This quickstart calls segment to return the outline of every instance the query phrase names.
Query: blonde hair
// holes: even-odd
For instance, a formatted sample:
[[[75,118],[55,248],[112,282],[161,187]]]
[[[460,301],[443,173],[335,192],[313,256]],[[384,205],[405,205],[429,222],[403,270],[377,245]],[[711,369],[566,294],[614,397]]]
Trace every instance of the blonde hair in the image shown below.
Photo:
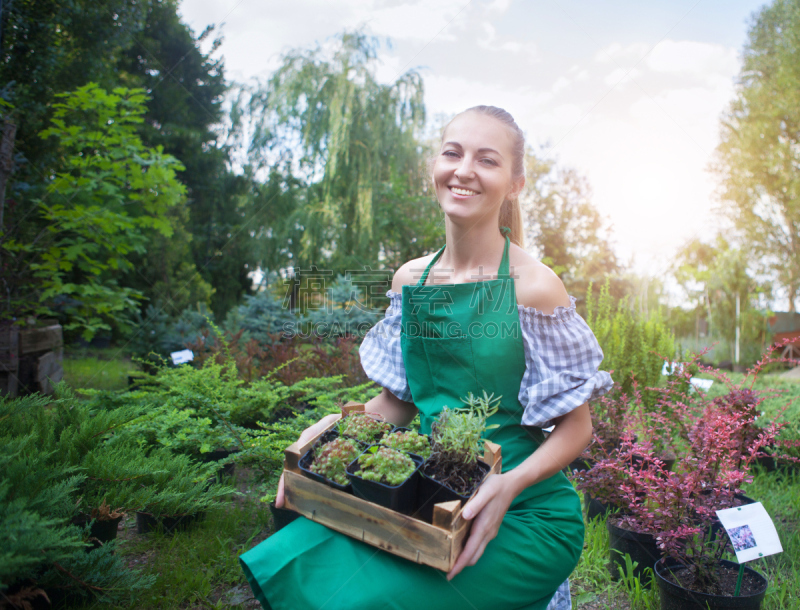
[[[457,115],[446,125],[442,132],[442,142],[447,129],[454,119],[463,114],[471,112],[491,117],[501,122],[509,129],[512,136],[512,179],[516,180],[525,176],[524,160],[525,148],[524,134],[511,115],[505,110],[498,107],[486,105],[479,105],[467,109]],[[507,199],[503,203],[500,210],[498,227],[505,226],[511,228],[510,240],[524,249],[524,236],[521,209],[518,196],[512,200]]]

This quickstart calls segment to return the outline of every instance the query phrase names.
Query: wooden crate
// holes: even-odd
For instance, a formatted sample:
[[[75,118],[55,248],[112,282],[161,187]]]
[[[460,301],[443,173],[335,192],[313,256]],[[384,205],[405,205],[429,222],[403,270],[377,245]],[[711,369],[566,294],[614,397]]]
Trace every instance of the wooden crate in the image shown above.
[[[305,476],[299,468],[298,461],[320,436],[337,425],[335,420],[326,430],[302,445],[295,443],[285,450],[284,479],[285,508],[289,508],[318,523],[401,557],[448,572],[453,566],[464,545],[472,523],[461,517],[462,506],[460,501],[445,502],[434,505],[432,524],[378,505],[320,483]],[[485,441],[484,461],[492,466],[490,473],[500,474],[502,459],[499,445]],[[364,410],[364,404],[349,403],[343,410],[347,412]]]
[[[20,353],[22,355],[49,351],[63,346],[62,326],[55,324],[46,327],[24,330],[19,333]]]

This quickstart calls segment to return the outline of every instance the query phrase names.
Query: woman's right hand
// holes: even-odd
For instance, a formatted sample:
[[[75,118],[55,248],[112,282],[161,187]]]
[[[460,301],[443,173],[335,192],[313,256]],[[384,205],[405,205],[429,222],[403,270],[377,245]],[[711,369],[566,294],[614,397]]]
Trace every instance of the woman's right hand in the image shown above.
[[[340,416],[337,414],[331,414],[324,417],[316,423],[303,431],[299,437],[298,441],[301,446],[306,442],[321,432]],[[283,508],[284,502],[284,476],[282,473],[278,485],[275,506],[278,508]]]

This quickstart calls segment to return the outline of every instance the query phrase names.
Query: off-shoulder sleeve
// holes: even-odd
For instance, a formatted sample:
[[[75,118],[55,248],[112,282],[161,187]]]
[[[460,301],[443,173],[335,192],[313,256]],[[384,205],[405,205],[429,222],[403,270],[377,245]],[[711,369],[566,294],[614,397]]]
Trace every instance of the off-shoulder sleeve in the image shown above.
[[[597,370],[603,359],[603,353],[591,329],[575,309],[575,298],[570,296],[570,307],[556,307],[554,314],[545,314],[533,308],[519,306],[520,318],[526,363],[526,369],[520,389],[519,400],[525,408],[521,424],[542,427],[547,427],[553,424],[552,420],[571,411],[586,402],[604,394],[612,387],[613,382],[608,372]]]
[[[401,329],[402,295],[396,292],[389,291],[385,294],[390,298],[390,305],[386,311],[384,319],[380,320],[365,336],[359,349],[362,366],[369,378],[390,391],[401,400],[410,402],[412,398],[406,375],[400,341]]]

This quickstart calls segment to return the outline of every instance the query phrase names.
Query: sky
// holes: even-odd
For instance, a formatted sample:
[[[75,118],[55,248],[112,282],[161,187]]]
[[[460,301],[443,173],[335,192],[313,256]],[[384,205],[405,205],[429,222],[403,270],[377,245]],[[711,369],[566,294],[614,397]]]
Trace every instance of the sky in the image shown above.
[[[718,142],[720,119],[733,97],[751,17],[766,3],[746,0],[595,1],[585,0],[290,0],[182,0],[179,13],[197,34],[210,24],[218,25],[225,40],[218,52],[223,56],[228,79],[242,82],[271,75],[286,50],[328,44],[342,31],[359,27],[391,44],[381,44],[377,79],[388,84],[410,68],[423,75],[428,116],[434,118],[453,114],[476,104],[492,104],[509,110],[525,133],[529,144],[554,156],[561,166],[574,168],[589,179],[593,203],[612,226],[611,239],[620,258],[638,272],[656,277],[666,272],[679,246],[691,237],[712,238],[719,223],[715,218],[717,179],[708,169]]]

